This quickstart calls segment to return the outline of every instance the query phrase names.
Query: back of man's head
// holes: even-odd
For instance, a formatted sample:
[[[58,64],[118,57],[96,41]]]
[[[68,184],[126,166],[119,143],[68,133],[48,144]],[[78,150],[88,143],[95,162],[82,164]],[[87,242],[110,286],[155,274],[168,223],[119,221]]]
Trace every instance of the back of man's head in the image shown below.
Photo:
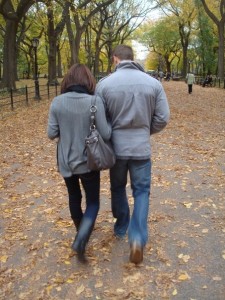
[[[127,45],[118,45],[118,47],[117,45],[113,51],[113,56],[115,56],[121,60],[121,61],[124,60],[132,60],[133,62],[134,56],[133,51],[131,47]]]

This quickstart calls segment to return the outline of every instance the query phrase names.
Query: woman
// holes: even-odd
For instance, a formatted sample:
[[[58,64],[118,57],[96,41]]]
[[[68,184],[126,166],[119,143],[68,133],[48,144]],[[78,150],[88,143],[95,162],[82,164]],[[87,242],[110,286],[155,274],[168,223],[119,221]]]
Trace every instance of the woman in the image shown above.
[[[53,99],[50,107],[48,125],[48,137],[51,139],[59,138],[57,148],[57,159],[59,171],[63,177],[68,190],[69,200],[69,206],[71,217],[77,230],[75,239],[72,245],[72,249],[76,251],[80,260],[85,261],[85,248],[94,226],[99,209],[100,175],[100,171],[90,171],[87,167],[87,160],[84,151],[85,146],[84,141],[89,132],[90,122],[90,111],[91,101],[93,98],[96,85],[95,79],[88,67],[82,64],[75,64],[69,70],[62,81],[61,88],[61,94]],[[96,126],[104,140],[109,140],[111,135],[111,127],[107,122],[103,103],[100,97],[96,97],[96,104],[97,108],[96,117]],[[81,207],[82,197],[80,183],[82,184],[86,197],[86,208],[84,212]]]

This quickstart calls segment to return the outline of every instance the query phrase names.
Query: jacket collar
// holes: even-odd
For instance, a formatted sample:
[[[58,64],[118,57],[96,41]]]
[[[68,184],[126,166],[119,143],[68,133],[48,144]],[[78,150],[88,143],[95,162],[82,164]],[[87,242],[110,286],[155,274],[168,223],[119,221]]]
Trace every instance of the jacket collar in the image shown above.
[[[142,66],[138,63],[130,60],[124,60],[122,61],[116,66],[115,71],[119,70],[120,69],[134,69],[139,70],[143,72],[145,72],[145,71]]]

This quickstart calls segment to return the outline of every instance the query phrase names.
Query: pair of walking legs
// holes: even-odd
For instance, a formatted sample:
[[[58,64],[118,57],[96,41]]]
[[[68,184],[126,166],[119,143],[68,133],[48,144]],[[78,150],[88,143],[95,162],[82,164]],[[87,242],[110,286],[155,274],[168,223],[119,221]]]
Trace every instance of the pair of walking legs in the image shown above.
[[[148,239],[148,228],[147,223],[148,219],[151,176],[151,163],[150,159],[144,160],[122,160],[118,159],[114,167],[110,171],[111,193],[111,202],[113,215],[116,220],[114,227],[114,234],[119,237],[124,237],[128,229],[128,239],[131,249],[130,260],[135,263],[140,263],[143,258],[143,251]],[[127,177],[129,171],[132,192],[134,200],[134,205],[132,213],[130,217],[130,211],[126,191]]]
[[[85,261],[85,249],[93,229],[96,220],[100,205],[99,204],[100,182],[100,172],[93,172],[82,174],[76,174],[64,179],[67,187],[69,198],[69,205],[70,213],[76,228],[77,232],[75,239],[72,245],[73,250],[77,252],[79,260]],[[80,181],[82,185],[85,193],[86,199],[86,208],[83,213],[82,206],[82,194],[81,190]]]
[[[192,84],[188,84],[188,93],[191,94],[192,92]]]
[[[149,158],[148,160],[117,160],[115,166],[110,170],[111,192],[111,201],[113,217],[117,219],[114,228],[115,235],[119,237],[124,237],[128,229],[128,239],[131,247],[130,260],[137,264],[143,260],[143,249],[147,242],[148,238],[148,229],[147,225],[149,206],[149,201],[151,178],[151,162]],[[68,190],[69,198],[69,205],[71,216],[78,231],[74,241],[72,247],[78,254],[78,257],[83,260],[86,246],[94,226],[99,209],[100,176],[100,172],[91,172],[80,175],[74,175],[68,178],[64,178]],[[134,201],[133,213],[130,218],[130,211],[126,191],[127,177],[129,171],[131,185]],[[83,213],[81,205],[82,199],[82,195],[79,181],[81,181],[83,187],[86,195],[86,211]]]

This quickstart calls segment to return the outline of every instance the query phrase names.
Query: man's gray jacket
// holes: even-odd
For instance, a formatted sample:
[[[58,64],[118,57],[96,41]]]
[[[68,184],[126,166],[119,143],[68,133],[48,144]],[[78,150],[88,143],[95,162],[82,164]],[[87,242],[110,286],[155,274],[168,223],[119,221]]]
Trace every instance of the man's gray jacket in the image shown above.
[[[97,84],[96,93],[102,97],[105,104],[107,114],[112,124],[112,141],[117,158],[122,159],[147,159],[151,156],[150,135],[161,131],[168,123],[170,113],[167,98],[161,83],[144,72],[141,66],[133,61],[123,61],[118,64],[114,73],[104,78]]]

